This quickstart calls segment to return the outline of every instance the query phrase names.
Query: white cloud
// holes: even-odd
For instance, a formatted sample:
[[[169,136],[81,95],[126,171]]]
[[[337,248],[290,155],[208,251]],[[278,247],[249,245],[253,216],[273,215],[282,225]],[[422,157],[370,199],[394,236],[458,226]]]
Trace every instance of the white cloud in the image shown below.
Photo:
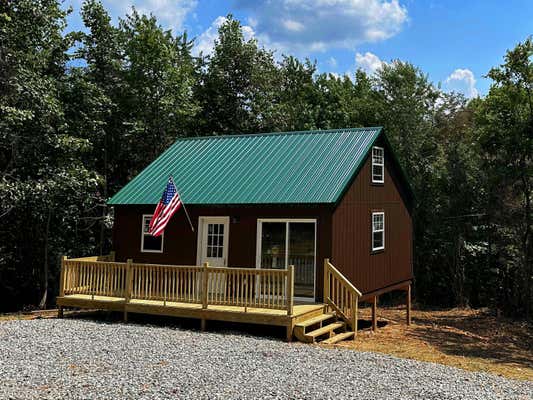
[[[469,98],[476,97],[480,94],[479,93],[475,86],[476,84],[476,80],[474,75],[472,71],[466,68],[462,69],[459,68],[452,72],[452,74],[445,79],[445,85],[448,90],[462,93]]]
[[[198,36],[195,41],[195,45],[193,49],[193,54],[197,56],[201,53],[204,55],[209,55],[213,52],[215,40],[218,38],[218,30],[227,20],[227,18],[223,16],[218,16],[212,23],[210,27],[206,29],[203,33]],[[255,37],[255,33],[252,27],[247,25],[242,25],[242,29],[243,35],[245,40],[249,40],[254,37]]]
[[[110,15],[115,23],[117,22],[119,17],[124,18],[126,14],[130,13],[133,6],[139,13],[146,14],[152,14],[156,16],[159,23],[166,29],[172,29],[176,32],[183,30],[185,20],[188,14],[196,8],[198,0],[131,0],[127,1],[119,0],[102,0],[103,5]],[[67,0],[65,4],[73,6],[73,8],[79,10],[82,4],[82,0]]]
[[[374,53],[366,52],[364,55],[360,53],[356,53],[355,59],[357,67],[361,68],[368,73],[371,74],[375,73],[382,65],[387,64],[378,57]]]
[[[236,6],[247,10],[258,38],[260,42],[268,47],[285,52],[304,54],[325,51],[332,48],[344,48],[353,49],[361,43],[382,41],[399,33],[409,18],[407,9],[396,0],[256,0],[252,2],[247,0],[237,0]]]
[[[140,13],[147,14],[151,13],[155,15],[163,27],[172,29],[176,31],[182,29],[186,17],[189,12],[196,8],[197,4],[197,0],[140,0],[132,2]]]

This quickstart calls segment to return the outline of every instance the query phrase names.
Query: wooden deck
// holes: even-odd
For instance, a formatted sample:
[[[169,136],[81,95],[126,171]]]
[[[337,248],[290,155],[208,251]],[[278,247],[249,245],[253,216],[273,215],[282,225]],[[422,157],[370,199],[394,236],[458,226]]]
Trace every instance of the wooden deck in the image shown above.
[[[224,268],[211,267],[206,264],[202,266],[182,266],[133,263],[130,259],[125,263],[115,262],[112,256],[106,256],[102,259],[95,257],[88,257],[80,259],[71,259],[63,258],[60,279],[60,291],[57,301],[61,314],[64,307],[99,309],[123,312],[126,321],[129,313],[151,314],[200,319],[203,329],[207,320],[225,321],[280,326],[287,328],[287,339],[291,340],[295,324],[307,319],[323,314],[325,308],[324,304],[294,303],[294,270],[292,266],[286,269]]]
[[[246,323],[292,327],[301,320],[323,314],[324,304],[295,304],[293,308],[293,314],[289,315],[283,310],[254,307],[226,306],[222,305],[210,305],[204,309],[201,304],[156,300],[147,300],[133,299],[126,303],[126,298],[79,294],[57,297],[57,304],[62,307],[67,307],[97,309],[120,311],[127,313],[136,313],[171,316],[204,320],[211,320]]]

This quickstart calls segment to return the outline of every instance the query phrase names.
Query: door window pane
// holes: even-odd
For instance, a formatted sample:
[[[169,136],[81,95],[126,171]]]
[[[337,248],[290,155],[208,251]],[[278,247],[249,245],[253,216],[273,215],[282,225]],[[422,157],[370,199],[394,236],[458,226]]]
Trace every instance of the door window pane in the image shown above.
[[[214,258],[223,258],[224,233],[224,224],[208,224],[207,237],[207,257]]]
[[[286,222],[262,222],[261,265],[262,268],[285,269],[286,248]]]
[[[288,265],[294,265],[295,273],[295,285],[294,289],[296,297],[313,297],[314,291],[315,242],[315,225],[312,223],[295,223],[289,222],[289,256]]]

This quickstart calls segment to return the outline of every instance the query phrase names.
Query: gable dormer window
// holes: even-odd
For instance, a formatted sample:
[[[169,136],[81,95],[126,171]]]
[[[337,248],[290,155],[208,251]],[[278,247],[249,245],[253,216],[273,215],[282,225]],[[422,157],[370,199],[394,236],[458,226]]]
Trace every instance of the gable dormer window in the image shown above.
[[[372,149],[372,183],[384,183],[384,148],[375,146]]]

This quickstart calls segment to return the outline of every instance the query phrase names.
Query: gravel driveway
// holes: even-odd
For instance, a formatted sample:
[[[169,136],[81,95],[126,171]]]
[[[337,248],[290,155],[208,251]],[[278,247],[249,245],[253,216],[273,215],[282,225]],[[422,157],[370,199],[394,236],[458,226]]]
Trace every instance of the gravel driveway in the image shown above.
[[[400,359],[384,355],[340,349],[327,349],[314,346],[255,337],[232,333],[205,333],[172,327],[102,322],[78,319],[42,320],[0,322],[0,398],[5,399],[161,399],[165,398],[220,399],[282,398],[315,399],[342,398],[373,399],[533,399],[533,382],[514,381],[483,373],[473,373],[435,364]]]

